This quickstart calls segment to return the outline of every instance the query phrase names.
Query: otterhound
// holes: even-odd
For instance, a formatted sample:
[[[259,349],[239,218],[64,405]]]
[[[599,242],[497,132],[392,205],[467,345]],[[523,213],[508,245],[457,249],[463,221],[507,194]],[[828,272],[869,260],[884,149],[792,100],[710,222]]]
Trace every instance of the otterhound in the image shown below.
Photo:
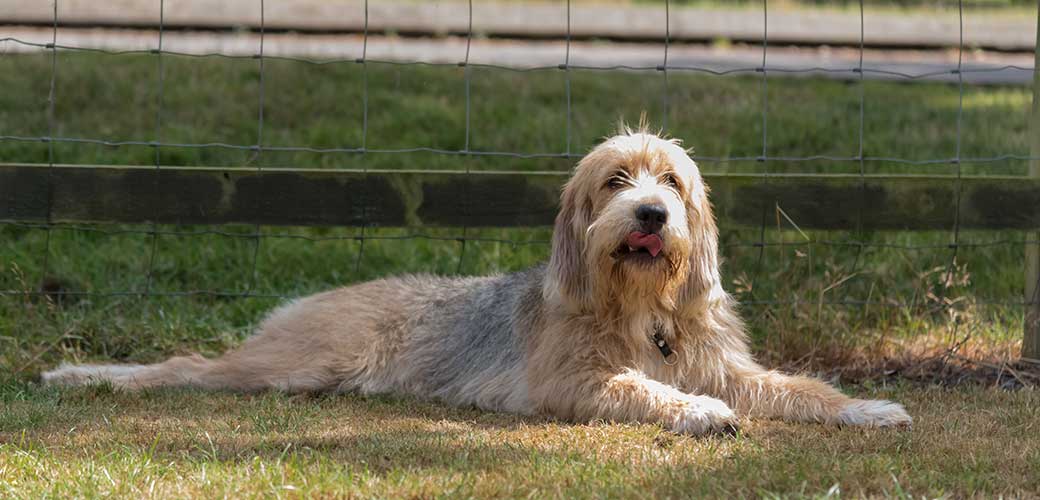
[[[898,403],[850,398],[819,380],[767,370],[753,360],[734,299],[724,291],[720,280],[717,227],[699,169],[678,142],[645,132],[625,129],[584,156],[563,190],[548,264],[505,276],[450,278],[423,275],[389,278],[334,290],[297,300],[274,311],[241,347],[213,360],[198,356],[176,357],[154,365],[66,365],[42,375],[45,383],[74,385],[106,380],[118,388],[135,389],[158,386],[184,386],[241,391],[358,391],[362,393],[403,393],[491,410],[529,414],[542,413],[569,420],[657,423],[675,432],[694,434],[733,430],[739,415],[798,421],[879,426],[910,424],[911,418]]]

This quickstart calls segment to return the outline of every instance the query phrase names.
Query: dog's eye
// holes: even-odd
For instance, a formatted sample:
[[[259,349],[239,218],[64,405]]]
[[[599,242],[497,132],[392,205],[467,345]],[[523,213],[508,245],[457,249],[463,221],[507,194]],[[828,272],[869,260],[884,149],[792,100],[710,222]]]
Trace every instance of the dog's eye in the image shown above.
[[[667,185],[674,188],[678,188],[679,185],[677,177],[672,173],[666,173],[663,177],[663,182]]]
[[[627,183],[625,179],[620,176],[616,175],[611,177],[607,180],[606,187],[612,190],[616,190],[624,187]]]

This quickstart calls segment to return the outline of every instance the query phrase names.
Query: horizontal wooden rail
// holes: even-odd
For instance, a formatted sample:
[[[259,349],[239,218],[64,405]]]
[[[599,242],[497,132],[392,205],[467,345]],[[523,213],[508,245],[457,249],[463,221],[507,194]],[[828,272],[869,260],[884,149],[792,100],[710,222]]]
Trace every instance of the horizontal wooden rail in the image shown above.
[[[559,189],[567,176],[562,173],[419,171],[385,171],[177,167],[0,164],[0,220],[30,222],[93,222],[185,224],[219,224],[236,223],[313,226],[367,225],[386,226],[550,226],[557,210]],[[762,224],[763,209],[774,222],[777,205],[801,229],[949,230],[955,227],[985,229],[1040,229],[1040,179],[1020,177],[968,177],[877,175],[787,175],[721,174],[707,176],[720,225],[755,226]]]

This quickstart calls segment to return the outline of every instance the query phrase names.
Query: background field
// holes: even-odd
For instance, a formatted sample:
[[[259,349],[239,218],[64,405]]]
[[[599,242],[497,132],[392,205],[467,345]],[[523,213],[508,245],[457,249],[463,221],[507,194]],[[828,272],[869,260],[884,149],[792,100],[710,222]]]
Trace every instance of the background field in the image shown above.
[[[1017,352],[1021,323],[1023,233],[960,231],[954,253],[951,232],[905,233],[802,232],[778,217],[766,229],[723,227],[726,287],[742,300],[759,356],[769,364],[807,370],[845,382],[850,393],[903,400],[919,423],[910,431],[849,430],[752,422],[736,440],[677,438],[653,426],[586,426],[444,408],[433,403],[347,396],[324,398],[205,396],[183,391],[150,391],[142,399],[105,390],[45,391],[27,381],[56,362],[104,359],[142,363],[193,350],[210,356],[236,344],[279,298],[190,295],[140,298],[149,281],[154,292],[212,291],[291,296],[402,272],[481,274],[519,270],[547,257],[549,228],[516,229],[286,228],[222,227],[158,226],[153,260],[152,226],[66,226],[0,225],[0,291],[47,289],[99,295],[0,296],[0,487],[13,496],[120,493],[125,495],[353,493],[360,496],[509,495],[571,494],[660,496],[734,491],[748,495],[773,493],[824,494],[837,483],[845,493],[956,495],[1035,492],[1040,466],[1035,391],[1000,392],[1037,381],[1028,371],[985,370]],[[609,132],[620,117],[635,121],[644,109],[653,123],[663,123],[664,91],[668,96],[667,130],[704,157],[753,157],[762,153],[762,84],[759,76],[716,77],[670,72],[667,86],[661,73],[571,71],[571,127],[567,126],[564,71],[519,72],[471,68],[471,150],[580,154]],[[264,144],[389,149],[420,146],[457,151],[466,145],[464,68],[371,64],[354,64],[321,65],[267,59],[264,64]],[[156,138],[157,58],[61,53],[56,78],[53,136],[148,142]],[[163,143],[257,143],[259,64],[251,59],[166,57],[159,134]],[[954,157],[957,147],[959,90],[954,86],[866,82],[864,86],[863,154],[923,160]],[[859,150],[860,84],[807,79],[771,79],[766,90],[769,156],[856,155]],[[568,170],[574,160],[411,153],[327,154],[164,147],[158,153],[162,165],[334,168]],[[965,88],[960,145],[962,157],[1027,155],[1029,93],[1025,88]],[[51,78],[50,56],[0,56],[0,136],[51,136],[46,100]],[[153,165],[153,147],[0,140],[0,161]],[[1010,160],[983,163],[912,165],[867,161],[864,173],[1025,174],[1026,162]],[[797,161],[777,162],[702,161],[709,172],[860,172],[860,162]],[[982,384],[954,389],[920,386],[921,382],[955,383],[965,377]],[[362,96],[368,99],[367,136],[362,137]]]

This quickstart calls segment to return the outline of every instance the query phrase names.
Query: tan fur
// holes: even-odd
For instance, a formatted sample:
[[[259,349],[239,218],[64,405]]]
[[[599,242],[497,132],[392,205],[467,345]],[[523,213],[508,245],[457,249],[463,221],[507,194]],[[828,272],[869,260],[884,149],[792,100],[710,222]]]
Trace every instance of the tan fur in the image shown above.
[[[276,310],[240,348],[214,360],[181,356],[153,366],[64,366],[42,376],[48,383],[79,384],[102,379],[127,389],[174,385],[249,391],[273,388],[286,391],[353,390],[365,393],[407,393],[495,410],[550,414],[565,419],[658,423],[676,432],[697,434],[731,428],[741,415],[813,422],[885,426],[912,422],[898,403],[852,399],[818,380],[766,370],[753,361],[734,301],[722,288],[719,273],[718,234],[706,188],[697,167],[677,141],[626,128],[583,157],[563,191],[548,266],[506,276],[455,279],[418,276],[387,279],[344,288],[302,299]],[[661,204],[669,216],[660,234],[664,242],[663,255],[645,266],[619,257],[615,252],[637,226],[634,209],[645,203]],[[657,324],[676,353],[676,364],[668,365],[649,337]],[[607,185],[616,174],[628,179],[623,187]]]

